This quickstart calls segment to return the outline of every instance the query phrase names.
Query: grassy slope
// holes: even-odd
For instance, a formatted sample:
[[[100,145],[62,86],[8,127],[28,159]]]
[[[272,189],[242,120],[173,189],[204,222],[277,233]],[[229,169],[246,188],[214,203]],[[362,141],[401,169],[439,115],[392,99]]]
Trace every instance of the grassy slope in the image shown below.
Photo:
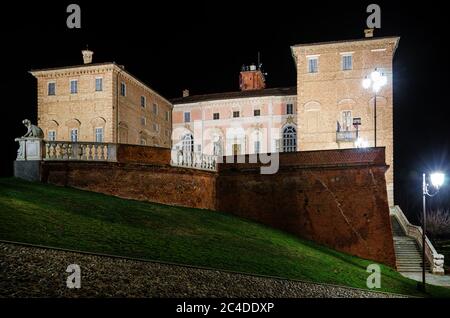
[[[225,214],[203,210],[175,207],[127,200],[79,190],[27,182],[14,179],[0,179],[0,239],[47,245],[51,246],[173,262],[297,279],[337,284],[365,288],[368,274],[365,269],[371,262],[344,254],[315,244],[267,227]],[[414,281],[406,279],[391,269],[382,266],[382,291],[419,295]],[[431,286],[428,291],[434,296],[443,296],[450,297],[450,290]]]

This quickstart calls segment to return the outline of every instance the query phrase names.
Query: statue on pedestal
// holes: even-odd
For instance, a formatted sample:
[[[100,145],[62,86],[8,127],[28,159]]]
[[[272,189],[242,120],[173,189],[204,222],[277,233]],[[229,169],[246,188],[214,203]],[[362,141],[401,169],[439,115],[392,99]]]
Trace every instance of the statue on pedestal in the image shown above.
[[[43,142],[44,134],[41,128],[35,125],[31,124],[31,120],[25,119],[21,122],[28,128],[26,134],[19,138],[14,139],[19,143],[19,148],[17,152],[17,156],[16,160],[41,160],[43,155]]]
[[[31,121],[27,119],[25,119],[21,122],[27,127],[27,132],[22,138],[32,137],[39,138],[44,138],[44,134],[42,130],[42,129],[35,125],[31,124]]]

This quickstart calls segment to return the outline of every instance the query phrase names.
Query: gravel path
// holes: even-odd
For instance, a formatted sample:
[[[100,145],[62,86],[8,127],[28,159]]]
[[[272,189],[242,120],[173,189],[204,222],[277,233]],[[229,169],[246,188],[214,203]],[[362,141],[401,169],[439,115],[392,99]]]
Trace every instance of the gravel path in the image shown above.
[[[384,297],[398,297],[394,295],[377,293],[348,288],[253,276],[220,271],[124,259],[10,244],[0,243],[0,297],[175,297],[230,297],[257,298],[326,297],[357,297],[361,298]],[[70,289],[66,287],[66,281],[70,273],[66,273],[66,269],[69,264],[78,264],[81,268],[81,289]]]

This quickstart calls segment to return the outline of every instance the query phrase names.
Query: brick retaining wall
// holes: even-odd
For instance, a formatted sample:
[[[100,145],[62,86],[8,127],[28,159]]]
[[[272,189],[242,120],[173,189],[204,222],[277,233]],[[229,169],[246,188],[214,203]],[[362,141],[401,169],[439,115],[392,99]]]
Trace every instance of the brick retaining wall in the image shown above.
[[[65,161],[61,162],[42,162],[42,181],[67,186],[133,199],[190,207],[224,211],[274,227],[317,242],[335,249],[395,267],[395,258],[387,198],[385,174],[384,148],[315,151],[280,154],[280,167],[278,173],[273,175],[260,175],[259,164],[219,164],[218,173],[170,166],[165,156],[152,155],[164,150],[150,148],[146,164],[133,163],[133,154],[141,147],[125,151],[120,157],[129,159],[123,163]]]

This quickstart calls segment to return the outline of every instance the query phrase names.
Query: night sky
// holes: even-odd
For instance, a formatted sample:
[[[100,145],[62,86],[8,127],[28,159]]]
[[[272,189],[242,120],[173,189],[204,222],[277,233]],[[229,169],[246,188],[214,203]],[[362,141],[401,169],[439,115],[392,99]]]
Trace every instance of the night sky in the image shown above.
[[[449,54],[446,46],[449,32],[446,12],[437,5],[421,5],[400,1],[338,1],[276,1],[265,3],[261,1],[161,1],[162,5],[154,1],[101,2],[63,1],[31,3],[2,4],[0,22],[2,61],[2,127],[1,176],[12,175],[12,165],[17,149],[14,138],[26,132],[20,121],[26,117],[36,122],[36,82],[28,72],[32,69],[82,64],[81,51],[88,45],[94,52],[94,62],[117,62],[167,98],[180,97],[182,89],[188,88],[193,95],[238,90],[238,75],[241,65],[255,62],[260,51],[269,87],[296,86],[296,73],[289,45],[301,43],[362,38],[367,16],[366,5],[375,2],[382,8],[382,28],[375,31],[375,36],[402,36],[394,62],[394,119],[396,200],[412,218],[420,207],[421,193],[421,173],[436,169],[450,173],[449,157],[450,124],[447,110],[450,87]],[[81,5],[81,29],[67,29],[66,24],[66,6],[72,2]],[[433,205],[449,207],[450,181],[440,195],[431,201]]]

